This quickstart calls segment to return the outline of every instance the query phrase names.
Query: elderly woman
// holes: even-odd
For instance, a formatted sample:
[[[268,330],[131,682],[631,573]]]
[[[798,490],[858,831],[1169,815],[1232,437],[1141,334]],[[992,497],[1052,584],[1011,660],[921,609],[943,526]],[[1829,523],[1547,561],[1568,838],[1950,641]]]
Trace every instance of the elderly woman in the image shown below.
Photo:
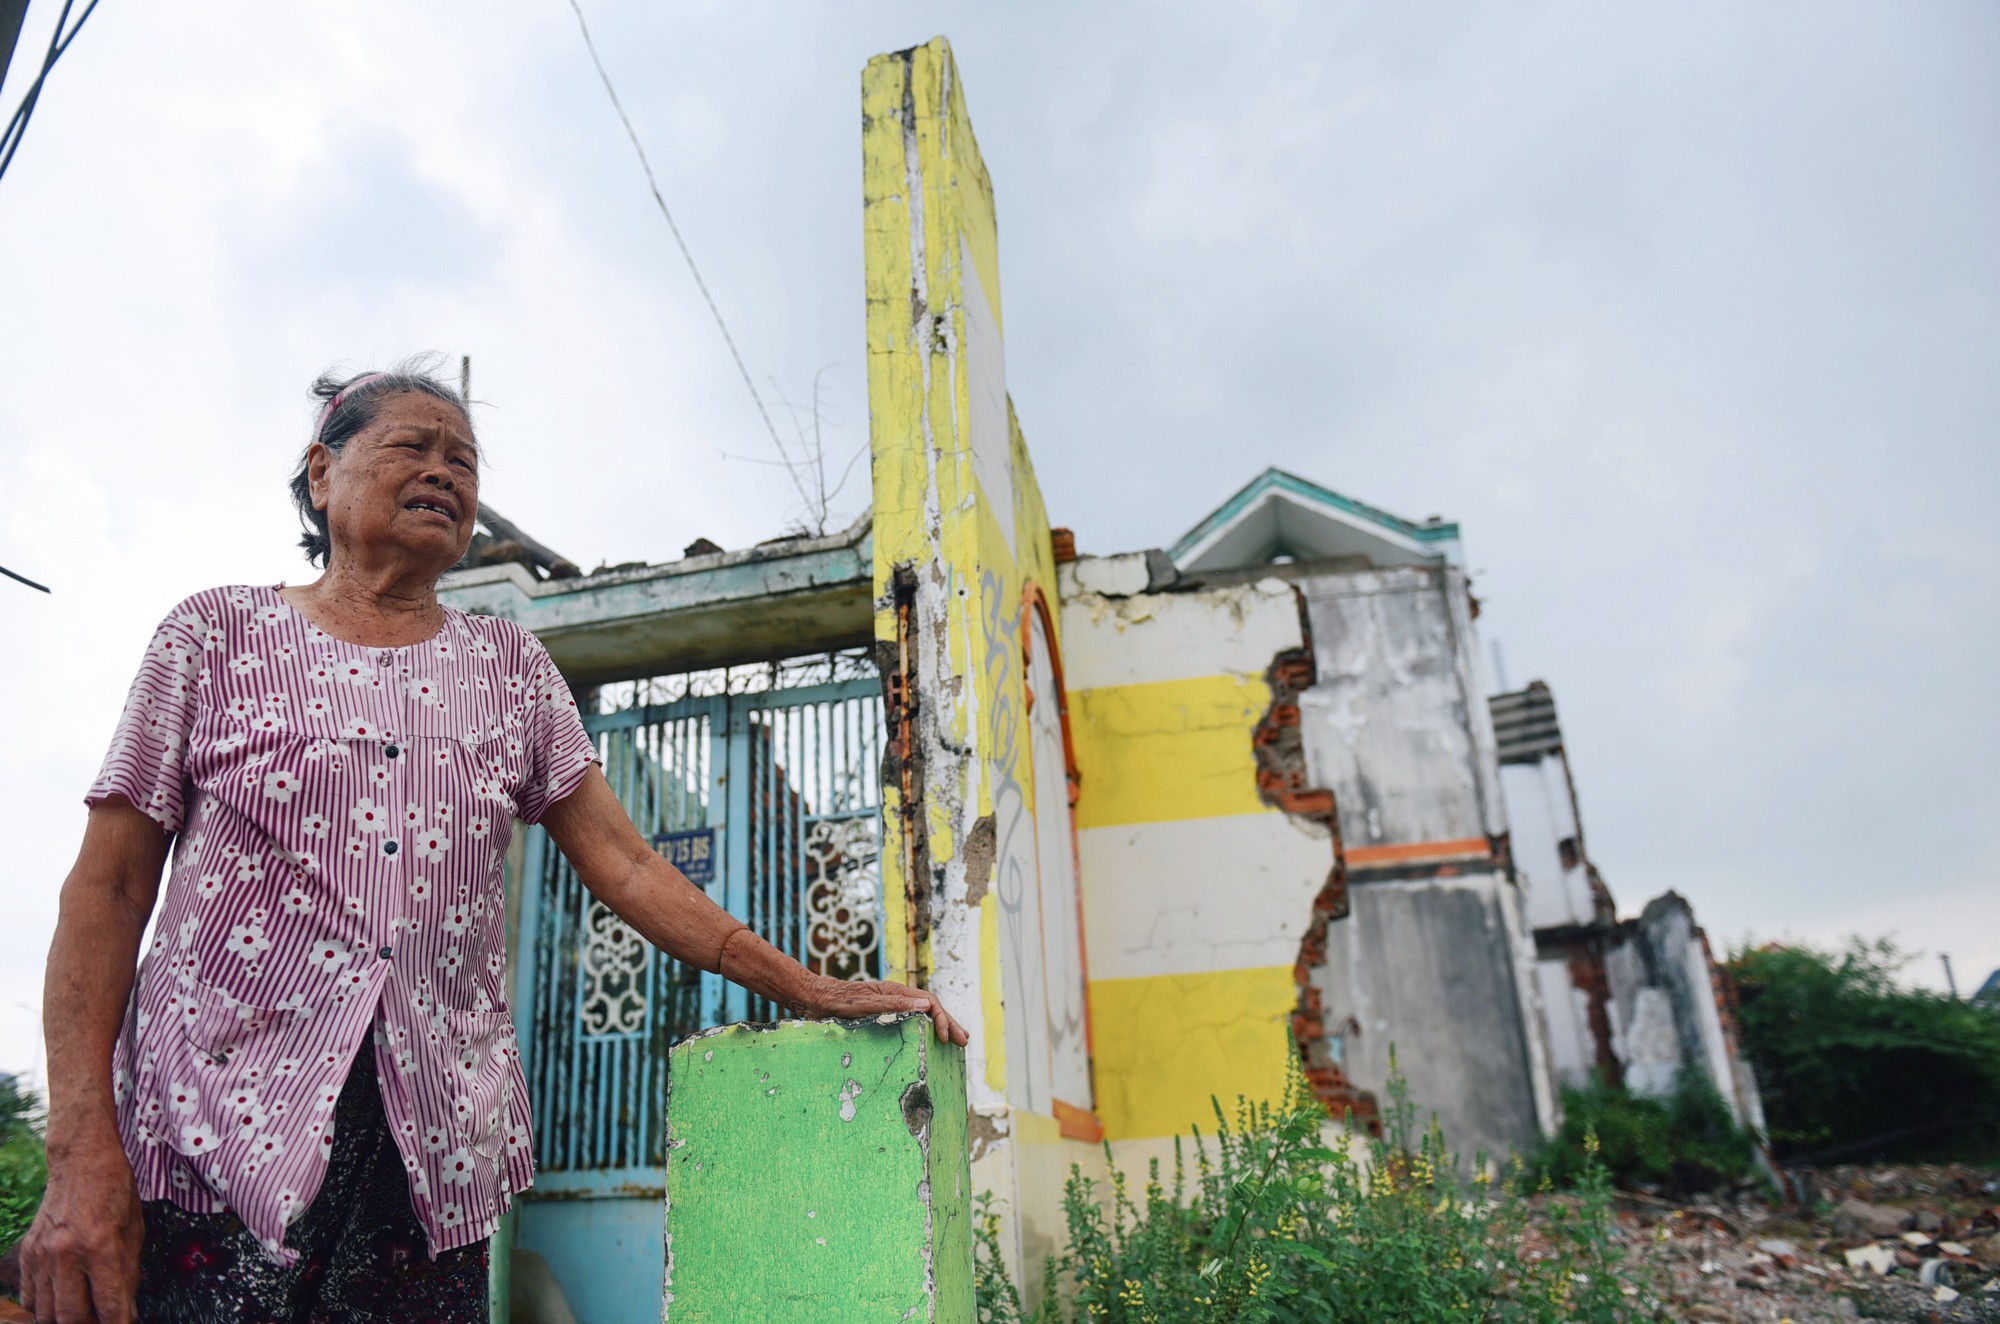
[[[506,1002],[502,863],[516,819],[543,825],[592,893],[660,949],[813,1017],[927,1011],[941,1038],[967,1038],[930,993],[898,985],[847,983],[808,972],[718,907],[648,846],[605,781],[569,690],[538,640],[508,621],[468,616],[438,602],[437,579],[464,556],[474,532],[481,458],[464,400],[416,367],[315,383],[319,419],[292,485],[321,576],[309,585],[213,588],[175,606],[154,636],[96,783],[80,855],[64,886],[45,990],[50,1097],[48,1193],[21,1250],[24,1301],[42,1321],[484,1320],[488,1236],[532,1174],[526,1092]],[[143,963],[138,948],[159,904]]]

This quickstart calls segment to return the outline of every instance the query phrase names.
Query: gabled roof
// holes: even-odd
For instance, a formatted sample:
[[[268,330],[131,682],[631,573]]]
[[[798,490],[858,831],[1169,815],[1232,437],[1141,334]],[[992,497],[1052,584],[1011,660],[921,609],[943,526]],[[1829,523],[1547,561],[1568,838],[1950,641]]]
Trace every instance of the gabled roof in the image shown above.
[[[1458,524],[1433,520],[1417,524],[1275,468],[1269,468],[1201,521],[1172,547],[1170,556],[1180,571],[1194,573],[1242,569],[1271,563],[1278,556],[1309,560],[1362,556],[1375,566],[1432,565],[1459,559]]]

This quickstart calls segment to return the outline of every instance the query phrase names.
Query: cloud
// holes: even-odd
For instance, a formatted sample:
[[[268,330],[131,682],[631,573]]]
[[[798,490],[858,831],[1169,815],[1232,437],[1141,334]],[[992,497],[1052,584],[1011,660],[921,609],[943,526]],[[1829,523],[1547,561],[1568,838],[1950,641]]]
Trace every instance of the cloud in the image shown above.
[[[2000,110],[2000,13],[1989,6],[1468,4],[1447,17],[1402,5],[973,8],[674,6],[602,1],[585,7],[671,202],[754,372],[799,399],[822,366],[836,446],[864,443],[857,73],[871,54],[950,34],[998,197],[1010,384],[1053,516],[1094,552],[1165,544],[1268,462],[1408,515],[1458,518],[1512,677],[1555,683],[1596,856],[1627,903],[1678,887],[1718,934],[1867,930],[1910,914],[1913,940],[1962,948],[1961,967],[1999,964],[2000,908],[1979,835],[2000,813],[2000,768],[1982,746],[1996,712],[2000,379],[2000,167],[1987,132]],[[197,587],[301,574],[281,485],[307,424],[306,383],[330,362],[372,363],[420,349],[472,354],[495,505],[580,563],[667,558],[698,534],[737,547],[778,532],[798,513],[781,473],[723,458],[770,447],[641,180],[564,7],[367,2],[337,12],[283,6],[104,9],[63,61],[0,198],[0,559],[57,587],[53,599],[0,585],[0,818],[21,903],[0,944],[0,1007],[31,1000],[88,784],[150,623]],[[31,1029],[0,1019],[0,1067],[33,1053]]]

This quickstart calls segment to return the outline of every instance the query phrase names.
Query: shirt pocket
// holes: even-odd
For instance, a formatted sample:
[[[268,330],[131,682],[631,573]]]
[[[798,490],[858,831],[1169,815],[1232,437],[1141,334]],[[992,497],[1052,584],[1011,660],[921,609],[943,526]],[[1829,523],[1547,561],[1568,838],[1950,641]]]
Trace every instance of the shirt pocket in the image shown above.
[[[262,1050],[276,1050],[287,1038],[297,1018],[296,1009],[262,1006],[243,1001],[221,989],[199,982],[179,991],[181,1036],[203,1064],[213,1067],[247,1064],[239,1060],[248,1055],[262,1057]]]
[[[160,1070],[170,1073],[161,1096],[166,1104],[163,1137],[174,1150],[198,1160],[218,1152],[226,1145],[255,1140],[272,1128],[273,1116],[269,1108],[281,1058],[298,1018],[292,1010],[254,1005],[209,985],[197,983],[179,991],[179,1025],[175,1050],[161,1055]]]
[[[497,1156],[503,1145],[511,1112],[512,1062],[517,1050],[512,1016],[504,1011],[479,1012],[441,1008],[447,1042],[443,1047],[452,1088],[452,1107],[460,1135],[474,1152],[488,1158]]]

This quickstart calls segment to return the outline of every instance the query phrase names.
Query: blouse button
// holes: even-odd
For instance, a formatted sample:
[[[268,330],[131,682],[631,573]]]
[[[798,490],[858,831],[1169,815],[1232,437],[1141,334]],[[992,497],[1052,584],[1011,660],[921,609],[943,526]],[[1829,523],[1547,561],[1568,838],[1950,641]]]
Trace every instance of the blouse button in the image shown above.
[[[386,960],[393,956],[393,946],[385,945],[378,950],[378,958]]]
[[[399,850],[399,844],[396,840],[392,839],[384,842],[382,848],[384,854],[393,856]]]
[[[393,759],[398,757],[400,753],[399,747],[393,743],[385,746],[384,753],[386,758]]]

